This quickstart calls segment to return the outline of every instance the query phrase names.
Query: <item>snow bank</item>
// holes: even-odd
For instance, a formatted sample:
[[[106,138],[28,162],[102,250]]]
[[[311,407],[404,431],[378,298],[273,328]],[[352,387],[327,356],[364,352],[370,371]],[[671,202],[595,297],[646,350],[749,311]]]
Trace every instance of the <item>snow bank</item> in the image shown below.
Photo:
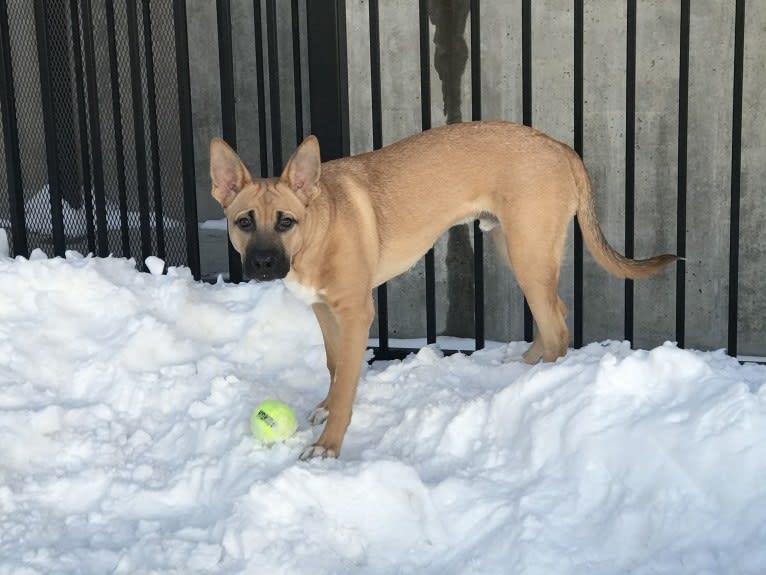
[[[140,274],[128,260],[86,258],[71,252],[66,259],[48,259],[37,251],[30,260],[0,258],[0,573],[465,573],[594,574],[765,573],[766,562],[766,366],[742,365],[721,353],[682,351],[669,344],[650,351],[633,351],[618,341],[589,345],[550,365],[525,366],[517,361],[525,344],[502,345],[476,354],[445,357],[429,347],[403,361],[376,364],[364,373],[341,460],[298,462],[298,454],[319,433],[304,418],[323,397],[327,386],[321,337],[310,311],[279,285],[195,283],[184,268],[171,268],[166,275]],[[290,403],[302,422],[296,437],[269,449],[249,437],[247,421],[253,407],[267,397]]]

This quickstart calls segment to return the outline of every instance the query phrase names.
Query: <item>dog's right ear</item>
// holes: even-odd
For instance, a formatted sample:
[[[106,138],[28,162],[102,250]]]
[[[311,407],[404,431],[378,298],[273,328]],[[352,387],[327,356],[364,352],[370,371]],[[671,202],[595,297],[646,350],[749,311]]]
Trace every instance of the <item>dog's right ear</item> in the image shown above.
[[[214,138],[210,145],[210,172],[212,183],[211,195],[219,202],[224,209],[228,206],[250,177],[249,173],[235,151],[221,138]]]

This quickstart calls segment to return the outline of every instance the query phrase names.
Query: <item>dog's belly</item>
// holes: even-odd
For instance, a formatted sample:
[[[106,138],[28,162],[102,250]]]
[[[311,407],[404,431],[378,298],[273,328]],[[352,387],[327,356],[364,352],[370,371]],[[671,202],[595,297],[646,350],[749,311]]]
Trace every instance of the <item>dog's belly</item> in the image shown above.
[[[374,276],[373,288],[413,268],[435,243],[443,233],[453,226],[472,223],[478,219],[480,229],[486,233],[499,225],[498,219],[492,214],[485,210],[477,209],[473,206],[463,211],[461,215],[447,221],[447,226],[432,229],[428,235],[410,234],[399,237],[393,242],[389,242],[383,251]]]
[[[373,287],[376,287],[405,272],[414,267],[421,258],[423,254],[419,254],[414,257],[397,261],[381,261],[374,276],[373,283]]]

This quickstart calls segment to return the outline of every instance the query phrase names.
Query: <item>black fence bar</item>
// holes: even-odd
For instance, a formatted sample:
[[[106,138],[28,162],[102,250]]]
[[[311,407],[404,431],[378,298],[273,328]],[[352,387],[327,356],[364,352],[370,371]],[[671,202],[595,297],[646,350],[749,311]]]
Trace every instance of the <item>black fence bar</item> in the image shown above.
[[[584,62],[583,38],[584,26],[584,11],[583,0],[574,0],[574,45],[573,49],[574,61],[573,94],[574,102],[574,149],[582,159],[583,156],[584,114],[584,98],[583,94]],[[583,272],[583,238],[576,216],[575,219],[573,242],[574,255],[573,260],[573,344],[576,349],[583,346],[583,287],[584,283]]]
[[[430,70],[430,35],[428,14],[429,0],[419,0],[419,34],[420,56],[421,104],[421,126],[423,130],[431,129],[431,113],[430,109],[431,99]],[[426,334],[427,344],[436,343],[436,306],[435,283],[435,253],[433,247],[426,253],[425,261],[426,319]]]
[[[9,195],[9,205],[11,221],[11,233],[14,254],[29,256],[26,229],[26,221],[24,208],[23,185],[21,166],[13,75],[7,5],[6,0],[0,0],[0,62],[2,77],[0,84],[0,111],[2,115],[3,132],[7,182]]]
[[[217,10],[217,24],[221,97],[222,131],[223,139],[236,150],[237,144],[235,87],[234,82],[233,53],[232,42],[231,11],[230,0],[217,0],[216,6]],[[236,283],[242,281],[242,271],[240,257],[229,240],[228,247],[229,280]]]
[[[281,127],[280,92],[279,87],[279,65],[276,12],[276,0],[266,0],[266,26],[267,34],[270,98],[272,149],[272,156],[273,174],[278,176],[282,168]]]
[[[474,327],[475,349],[482,349],[485,345],[484,273],[483,259],[484,255],[483,234],[476,220],[473,226],[474,250]],[[480,0],[471,0],[470,13],[471,22],[470,37],[471,46],[470,50],[471,56],[471,86],[472,120],[476,121],[481,119],[482,115],[481,68],[480,15]]]
[[[129,231],[125,166],[121,103],[119,70],[116,46],[116,33],[114,11],[114,4],[106,1],[105,8],[107,27],[107,39],[110,69],[110,79],[114,133],[115,153],[115,162],[118,190],[118,201],[121,225],[121,236],[123,256],[130,257],[131,253]]]
[[[625,192],[625,257],[634,258],[634,249],[635,175],[635,135],[636,99],[636,0],[627,0],[626,92],[626,125]],[[624,282],[624,338],[632,343],[634,337],[634,281],[627,278]]]
[[[182,171],[182,180],[184,192],[184,210],[186,221],[186,239],[188,264],[195,278],[199,280],[201,276],[201,272],[196,195],[195,170],[191,97],[191,90],[186,11],[186,0],[174,0],[174,12],[176,65]]]
[[[86,222],[86,234],[89,253],[95,253],[95,228],[93,206],[93,195],[91,181],[91,172],[88,142],[86,100],[84,82],[82,38],[80,27],[79,4],[78,0],[69,0],[72,32],[72,42],[75,78],[75,87],[77,107],[78,129],[79,137],[80,165],[82,177],[82,192],[85,200],[84,207]]]
[[[676,338],[678,346],[682,348],[685,346],[686,270],[685,262],[686,250],[687,193],[688,141],[689,73],[690,23],[690,0],[681,0],[680,29],[679,82],[678,164],[677,173],[677,243],[676,253],[680,257],[677,261],[676,274]]]
[[[347,75],[345,13],[345,0],[312,0],[307,3],[310,94],[312,132],[318,137],[322,151],[322,157],[324,161],[335,159],[348,155],[350,149],[349,140],[348,83]]]
[[[531,38],[532,33],[531,22],[531,0],[522,0],[522,123],[527,126],[532,126],[532,71]],[[530,343],[533,339],[533,317],[525,296],[524,301],[524,340]]]
[[[266,103],[265,90],[266,76],[264,64],[262,23],[261,10],[261,0],[254,0],[254,25],[255,47],[256,67],[258,114],[260,171],[261,177],[268,177],[269,168],[268,163],[267,130]]]
[[[59,162],[58,139],[56,131],[56,118],[53,91],[51,80],[50,51],[48,29],[50,16],[48,4],[43,0],[36,0],[35,5],[36,36],[37,42],[44,129],[48,180],[48,188],[50,196],[52,233],[54,252],[57,256],[64,256],[66,245],[64,226],[61,187],[61,178]]]
[[[82,5],[83,39],[83,46],[88,106],[89,136],[92,171],[92,187],[96,229],[95,233],[96,247],[94,251],[99,257],[106,257],[109,253],[105,201],[105,194],[100,115],[94,45],[91,6],[90,0],[83,0]]]
[[[152,176],[152,180],[155,226],[154,226],[156,241],[156,255],[164,260],[166,256],[164,230],[164,215],[160,169],[159,145],[156,96],[156,84],[154,66],[154,53],[151,20],[151,13],[150,0],[142,0],[144,47],[144,57],[146,69],[147,109],[148,118]]]
[[[378,0],[369,0],[370,51],[372,131],[372,141],[373,149],[380,149],[382,145],[382,110],[380,48],[380,28]],[[388,294],[387,285],[384,283],[377,288],[377,313],[379,342],[378,347],[381,355],[387,355],[389,350]]]
[[[152,254],[152,247],[150,225],[148,184],[146,162],[146,146],[144,128],[144,113],[140,55],[139,48],[138,13],[135,2],[126,2],[129,62],[131,80],[132,112],[134,135],[134,148],[136,167],[136,182],[139,210],[139,220],[141,255],[139,268],[143,269],[145,265],[145,259]]]
[[[728,317],[728,335],[727,354],[736,357],[738,344],[738,304],[740,211],[741,203],[741,156],[742,134],[744,46],[745,22],[745,0],[737,0],[735,12],[733,95],[732,141],[731,180],[730,235],[729,286]]]
[[[294,94],[296,140],[299,144],[304,137],[303,112],[302,78],[301,67],[301,36],[300,23],[299,0],[292,0],[291,9],[292,39],[293,64]]]
[[[237,144],[236,113],[236,105],[234,83],[233,55],[231,21],[231,0],[216,0],[220,79],[221,97],[222,129],[223,138],[231,147],[236,148]]]

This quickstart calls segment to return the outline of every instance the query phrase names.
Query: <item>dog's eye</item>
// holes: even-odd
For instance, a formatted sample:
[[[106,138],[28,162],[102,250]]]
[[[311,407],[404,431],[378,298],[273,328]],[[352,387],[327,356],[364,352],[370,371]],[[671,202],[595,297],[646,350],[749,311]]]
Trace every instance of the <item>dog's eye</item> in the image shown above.
[[[252,219],[247,216],[243,216],[236,220],[235,224],[240,230],[245,231],[251,231],[254,227],[254,223]]]
[[[297,222],[292,218],[288,216],[282,216],[278,221],[275,227],[276,231],[281,232],[285,232],[291,229]]]

